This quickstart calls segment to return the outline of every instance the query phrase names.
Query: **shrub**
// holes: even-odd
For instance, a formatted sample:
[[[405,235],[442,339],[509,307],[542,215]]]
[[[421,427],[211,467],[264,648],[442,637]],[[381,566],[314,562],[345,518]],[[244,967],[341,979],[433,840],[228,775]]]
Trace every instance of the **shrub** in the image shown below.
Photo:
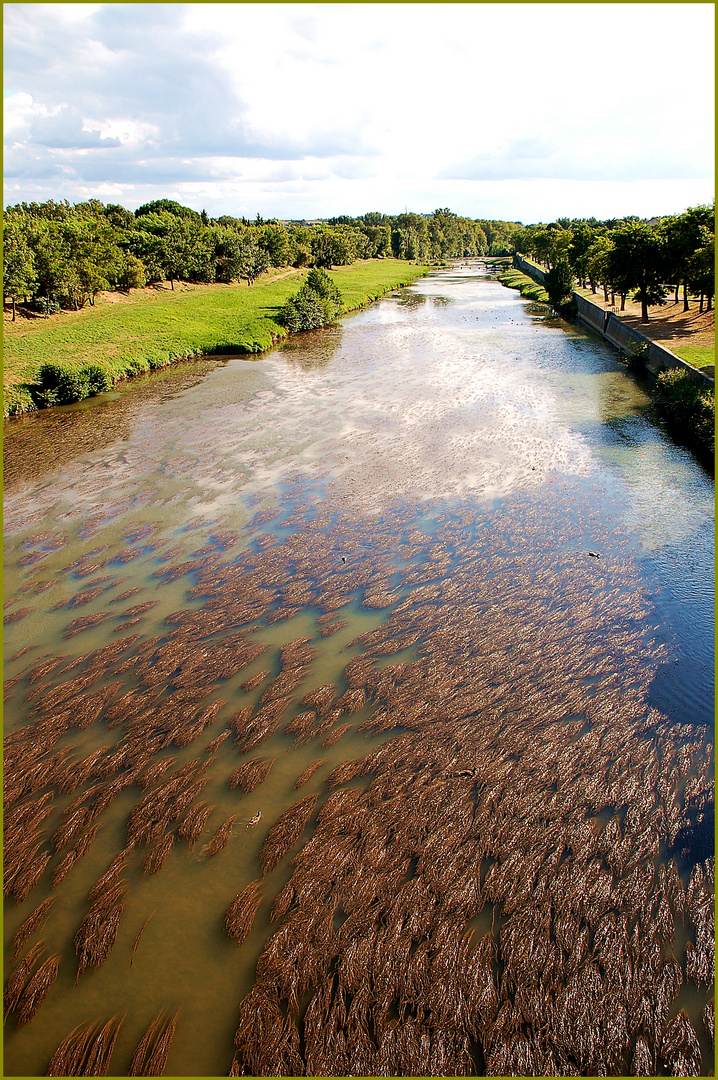
[[[99,364],[90,363],[85,365],[82,370],[86,375],[88,382],[89,395],[102,393],[112,389],[113,383],[111,375]]]
[[[300,293],[290,298],[280,310],[279,319],[289,332],[295,332],[320,328],[325,324],[325,311],[319,299],[310,295],[304,295]]]
[[[111,376],[99,364],[90,363],[76,370],[56,363],[46,362],[39,368],[38,377],[40,385],[39,400],[43,405],[68,404],[82,400],[91,395],[109,390],[112,386]]]
[[[320,328],[335,319],[342,309],[342,300],[340,290],[324,270],[316,267],[310,270],[305,281],[296,295],[290,298],[279,312],[279,321],[291,332]]]
[[[714,395],[708,385],[680,369],[672,369],[661,372],[658,376],[654,393],[654,406],[668,429],[676,438],[705,455],[712,457],[714,450],[715,417],[714,412]]]

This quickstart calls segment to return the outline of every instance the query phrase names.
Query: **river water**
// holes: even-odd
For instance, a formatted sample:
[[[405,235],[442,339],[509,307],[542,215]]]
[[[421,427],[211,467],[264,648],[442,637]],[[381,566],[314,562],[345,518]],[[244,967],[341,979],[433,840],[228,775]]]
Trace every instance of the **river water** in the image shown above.
[[[59,724],[53,737],[17,766],[72,748],[45,786],[21,788],[17,806],[55,793],[37,837],[53,858],[22,904],[6,900],[6,971],[13,933],[44,898],[57,898],[37,936],[59,960],[59,977],[31,1023],[6,1027],[5,1074],[43,1075],[54,1050],[75,1025],[125,1013],[110,1072],[122,1076],[142,1035],[160,1008],[179,1013],[167,1074],[226,1075],[232,1063],[240,1000],[250,1021],[262,994],[276,995],[280,1029],[292,995],[266,962],[255,983],[255,966],[279,924],[300,981],[299,1043],[239,1040],[239,1063],[256,1074],[348,1073],[353,1060],[323,1046],[307,1015],[352,1032],[338,1001],[348,937],[341,922],[371,912],[372,961],[365,960],[362,977],[373,992],[371,1072],[415,1075],[550,1068],[591,1073],[598,1061],[619,1075],[643,1038],[652,1054],[680,1008],[691,1018],[707,1073],[712,1058],[701,1015],[712,990],[689,972],[704,916],[681,914],[687,888],[696,912],[712,887],[713,593],[713,482],[699,464],[650,421],[647,395],[602,342],[524,302],[477,263],[440,271],[327,330],[301,334],[262,359],[189,362],[86,402],[10,423],[5,433],[6,732],[33,723]],[[51,842],[67,806],[88,790],[88,801],[123,770],[75,766],[103,747],[106,758],[175,693],[172,734],[141,763],[209,761],[199,799],[213,809],[194,848],[180,834],[159,873],[142,875],[143,844],[128,851],[125,903],[115,944],[103,965],[79,976],[73,939],[89,908],[87,893],[125,844],[128,815],[144,794],[130,783],[99,816],[97,836],[54,890],[50,878],[69,847]],[[546,938],[564,950],[541,1009],[564,987],[617,1031],[640,1005],[637,988],[620,998],[600,946],[608,920],[627,919],[623,967],[639,972],[657,1026],[632,1029],[613,1047],[576,1048],[570,1031],[542,1059],[532,1041],[542,1016],[519,1014],[522,985],[536,989],[547,961],[537,945],[521,960],[512,931],[527,911],[563,910],[540,866],[550,865],[557,881],[562,863],[610,881],[605,900],[565,916],[588,930],[583,953],[553,930]],[[414,935],[411,958],[425,936],[438,966],[440,933],[453,932],[452,957],[469,931],[494,942],[495,1008],[488,1019],[462,1022],[450,1053],[416,1002],[438,1015],[403,975],[379,975],[376,957],[397,896],[430,882],[442,863],[448,876],[436,893],[434,923]],[[270,923],[271,904],[293,874],[329,865],[337,849],[327,777],[336,766],[368,755],[372,767],[338,784],[362,800],[371,824],[343,830],[354,861],[332,872],[321,902],[296,885],[294,913]],[[283,724],[310,708],[301,698],[327,684],[364,690],[367,704],[344,710],[298,746]],[[319,797],[303,839],[263,877],[258,859],[272,824],[299,799]],[[233,896],[262,878],[262,903],[241,949],[224,932],[224,913]],[[237,711],[283,695],[292,694],[257,743]],[[476,863],[483,899],[455,900],[466,869],[452,870],[457,834]],[[248,795],[226,781],[245,760],[272,759],[270,775]],[[334,911],[330,946],[302,921],[313,905]],[[661,1014],[660,971],[676,955],[682,982]],[[237,818],[229,845],[210,858],[207,841],[230,814]],[[414,1059],[396,1041],[403,1025],[432,1046]],[[496,871],[518,857],[523,902]],[[362,902],[351,900],[354,885],[373,874],[386,883]],[[187,734],[177,728],[214,702],[211,724]],[[663,894],[671,905],[671,934],[655,929]],[[295,662],[279,649],[299,638],[313,650]],[[209,757],[203,750],[229,723],[233,733]],[[336,979],[334,998],[311,997],[326,979]],[[660,871],[672,862],[680,880],[669,889]],[[593,960],[601,990],[580,982]],[[40,660],[66,659],[31,682]],[[298,774],[320,759],[316,773],[297,791]],[[377,988],[394,978],[383,1013]],[[625,854],[603,840],[615,826]],[[114,683],[94,713],[88,699]],[[460,833],[466,799],[475,823]],[[636,876],[651,869],[641,901]],[[254,689],[242,685],[263,670],[268,674]],[[604,1012],[621,998],[622,1017]],[[131,946],[148,918],[132,964]]]

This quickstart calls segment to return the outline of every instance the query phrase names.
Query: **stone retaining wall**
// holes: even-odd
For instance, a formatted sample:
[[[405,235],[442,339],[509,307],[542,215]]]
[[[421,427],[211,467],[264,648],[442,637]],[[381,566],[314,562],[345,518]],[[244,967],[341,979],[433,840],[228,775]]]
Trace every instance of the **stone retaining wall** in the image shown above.
[[[577,315],[580,322],[598,334],[606,341],[623,353],[630,354],[637,347],[649,346],[645,365],[654,373],[667,369],[677,368],[685,370],[693,378],[697,378],[711,385],[714,380],[661,345],[653,341],[610,311],[605,310],[575,291],[573,296],[577,309]],[[513,265],[539,283],[545,284],[545,272],[516,253],[513,261]]]

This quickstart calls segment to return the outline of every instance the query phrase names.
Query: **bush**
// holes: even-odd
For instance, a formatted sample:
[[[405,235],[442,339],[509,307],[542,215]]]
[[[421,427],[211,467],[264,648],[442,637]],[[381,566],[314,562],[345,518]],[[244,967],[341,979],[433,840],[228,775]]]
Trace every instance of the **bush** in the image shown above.
[[[341,292],[325,271],[316,267],[310,270],[305,281],[297,294],[289,299],[279,312],[279,321],[291,332],[320,328],[335,319],[342,309]]]
[[[654,407],[672,435],[685,444],[712,458],[714,451],[714,435],[715,427],[714,394],[707,384],[681,369],[672,369],[661,372],[658,376],[654,393]]]
[[[113,386],[111,376],[98,364],[88,364],[78,369],[69,368],[56,363],[48,362],[41,366],[38,373],[40,388],[39,399],[43,405],[68,404],[85,399],[89,396],[109,390]]]
[[[58,313],[61,309],[60,304],[56,301],[52,299],[43,297],[37,297],[32,300],[30,307],[33,311],[47,317],[52,314]]]
[[[86,364],[82,370],[85,374],[88,381],[89,395],[101,393],[111,390],[113,385],[113,381],[111,375],[103,368],[98,364],[90,363],[92,364]]]
[[[325,310],[318,298],[300,293],[290,298],[281,309],[279,315],[280,322],[291,332],[297,332],[305,330],[316,329],[325,325]]]

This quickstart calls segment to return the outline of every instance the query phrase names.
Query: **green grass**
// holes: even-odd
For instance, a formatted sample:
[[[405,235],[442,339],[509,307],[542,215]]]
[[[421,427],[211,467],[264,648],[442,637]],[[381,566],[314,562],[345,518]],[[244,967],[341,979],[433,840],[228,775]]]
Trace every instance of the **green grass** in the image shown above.
[[[709,374],[712,374],[715,362],[715,345],[698,346],[682,345],[674,345],[672,342],[669,347],[671,351],[681,358],[695,367],[702,370],[709,369]]]
[[[113,296],[79,312],[63,312],[48,319],[19,320],[4,326],[4,412],[6,416],[37,408],[38,372],[44,363],[54,363],[78,372],[87,364],[96,364],[109,374],[112,382],[184,359],[211,353],[258,353],[269,349],[287,333],[276,319],[279,310],[289,296],[297,291],[305,276],[305,271],[293,271],[286,276],[258,281],[252,288],[242,285],[183,286],[173,292],[166,288],[134,291],[128,296]],[[357,310],[393,289],[410,283],[428,272],[428,267],[386,258],[334,269],[331,275],[341,291],[345,311]]]
[[[518,289],[522,297],[525,297],[534,301],[548,303],[548,295],[543,286],[534,281],[530,277],[515,269],[510,269],[497,275],[499,282],[506,287]]]

